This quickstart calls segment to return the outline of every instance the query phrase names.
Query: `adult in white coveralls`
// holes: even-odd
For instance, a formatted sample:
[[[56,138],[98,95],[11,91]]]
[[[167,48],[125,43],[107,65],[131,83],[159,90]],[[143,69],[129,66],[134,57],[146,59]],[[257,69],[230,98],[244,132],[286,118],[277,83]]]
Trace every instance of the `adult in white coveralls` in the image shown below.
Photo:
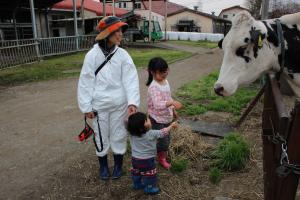
[[[100,178],[106,181],[111,175],[114,180],[121,177],[122,171],[123,156],[126,151],[127,137],[127,133],[124,122],[127,116],[136,112],[140,102],[139,85],[137,70],[129,54],[122,48],[118,47],[123,37],[123,32],[127,29],[128,25],[115,16],[102,18],[97,27],[100,32],[96,38],[97,44],[86,54],[80,76],[78,86],[78,101],[80,110],[89,118],[93,119],[93,128],[95,132],[95,136],[94,140],[96,148],[96,154],[99,158],[100,170]],[[114,167],[112,176],[109,171],[107,158],[107,154],[110,147],[114,155]]]

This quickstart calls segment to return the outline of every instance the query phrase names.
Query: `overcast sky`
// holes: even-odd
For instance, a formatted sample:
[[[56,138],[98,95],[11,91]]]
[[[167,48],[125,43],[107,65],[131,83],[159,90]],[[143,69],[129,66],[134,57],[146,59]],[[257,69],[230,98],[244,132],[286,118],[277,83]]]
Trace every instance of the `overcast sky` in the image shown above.
[[[202,5],[200,9],[204,12],[210,13],[214,11],[218,15],[222,9],[230,7],[236,5],[240,5],[244,7],[246,7],[246,0],[169,0],[172,2],[180,4],[191,8],[195,5],[199,5],[200,4]]]

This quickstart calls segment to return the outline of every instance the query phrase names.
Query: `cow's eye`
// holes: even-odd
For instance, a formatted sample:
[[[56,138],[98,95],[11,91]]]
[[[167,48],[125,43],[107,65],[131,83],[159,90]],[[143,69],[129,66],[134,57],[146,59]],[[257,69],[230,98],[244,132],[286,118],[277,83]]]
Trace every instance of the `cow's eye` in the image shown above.
[[[242,58],[244,58],[244,59],[247,63],[251,60],[250,57],[246,56],[245,53],[248,46],[249,45],[245,45],[240,47],[236,50],[236,55]]]
[[[242,57],[243,57],[245,52],[246,48],[245,46],[243,46],[239,47],[236,51],[236,55]]]

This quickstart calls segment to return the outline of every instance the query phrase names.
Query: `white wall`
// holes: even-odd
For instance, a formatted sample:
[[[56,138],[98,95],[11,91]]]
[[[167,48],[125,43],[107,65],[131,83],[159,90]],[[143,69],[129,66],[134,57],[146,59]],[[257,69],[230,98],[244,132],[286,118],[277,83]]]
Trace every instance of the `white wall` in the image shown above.
[[[175,32],[167,31],[167,40],[186,40],[195,41],[206,40],[208,41],[217,42],[224,38],[224,35],[222,34],[206,33],[188,32]],[[165,36],[165,34],[162,35]]]
[[[231,21],[234,16],[240,12],[244,10],[243,9],[235,8],[236,9],[232,9],[225,11],[223,11],[220,15],[220,17]],[[227,15],[227,18],[224,18],[224,15]]]
[[[192,11],[184,11],[170,16],[168,17],[167,26],[167,31],[173,31],[172,28],[172,26],[176,26],[177,23],[178,25],[179,20],[193,20],[195,24],[199,27],[201,27],[201,32],[208,33],[212,33],[213,31],[213,22],[211,18],[198,14],[197,14]]]
[[[161,15],[153,12],[151,12],[152,20],[157,21],[158,21],[162,30],[166,30],[164,29],[165,25],[165,21],[164,16]],[[146,18],[144,19],[149,20],[149,11],[147,10],[135,10],[136,13],[142,16],[142,18]]]

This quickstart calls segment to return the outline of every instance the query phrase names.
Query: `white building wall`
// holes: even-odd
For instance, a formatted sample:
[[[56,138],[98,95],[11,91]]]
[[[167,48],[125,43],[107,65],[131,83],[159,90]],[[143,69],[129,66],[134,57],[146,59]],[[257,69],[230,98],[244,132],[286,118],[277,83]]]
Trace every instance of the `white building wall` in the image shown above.
[[[224,11],[221,13],[220,13],[219,17],[224,18],[222,19],[226,19],[232,21],[233,17],[240,12],[244,10],[244,9],[235,8],[233,9],[229,9],[231,10]],[[225,18],[224,16],[225,14]]]
[[[123,2],[120,0],[119,2],[115,2],[115,7],[125,9],[131,11],[129,10],[133,10],[133,3],[131,2]],[[113,6],[113,3],[108,3],[112,6]]]
[[[151,12],[152,20],[157,21],[158,21],[163,32],[165,29],[165,20],[164,16],[161,15],[153,12]],[[145,20],[149,20],[149,10],[135,10],[136,13],[142,16],[142,18],[147,19]]]

